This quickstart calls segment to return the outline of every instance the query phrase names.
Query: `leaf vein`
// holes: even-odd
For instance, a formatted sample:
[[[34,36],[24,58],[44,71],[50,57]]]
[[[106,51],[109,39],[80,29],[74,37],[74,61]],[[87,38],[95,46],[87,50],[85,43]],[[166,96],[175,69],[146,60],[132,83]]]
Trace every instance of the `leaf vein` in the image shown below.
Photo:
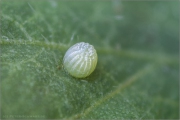
[[[140,70],[136,73],[127,79],[125,83],[123,84],[119,84],[117,88],[118,89],[116,89],[113,91],[109,93],[102,98],[100,99],[84,111],[81,113],[71,117],[70,119],[77,119],[87,115],[94,109],[99,106],[103,103],[112,98],[117,94],[119,94],[123,90],[132,84],[140,78],[145,75],[149,72],[153,70],[154,68],[153,64],[152,66],[147,66],[144,68]]]

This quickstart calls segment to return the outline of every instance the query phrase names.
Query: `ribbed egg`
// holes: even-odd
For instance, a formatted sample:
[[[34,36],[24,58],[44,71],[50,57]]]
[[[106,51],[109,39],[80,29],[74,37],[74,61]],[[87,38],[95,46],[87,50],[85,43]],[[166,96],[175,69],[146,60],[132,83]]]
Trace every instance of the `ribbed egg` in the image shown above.
[[[93,46],[88,43],[82,42],[78,43],[77,43],[68,49],[63,59],[63,64],[65,69],[68,73],[74,77],[79,78],[83,78],[88,76],[93,72],[96,67],[97,61],[98,59],[96,51]]]

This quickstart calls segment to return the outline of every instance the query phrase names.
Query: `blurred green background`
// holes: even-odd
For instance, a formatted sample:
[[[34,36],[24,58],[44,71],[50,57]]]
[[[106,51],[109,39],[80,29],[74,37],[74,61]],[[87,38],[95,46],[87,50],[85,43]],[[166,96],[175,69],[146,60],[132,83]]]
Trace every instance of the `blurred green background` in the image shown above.
[[[76,1],[54,0],[0,0],[0,7],[1,14],[0,19],[1,32],[0,37],[0,53],[1,105],[1,119],[97,119],[179,119],[179,1],[122,1],[118,0],[106,1],[92,1],[80,0]],[[98,64],[96,70],[89,77],[82,79],[77,79],[70,76],[63,70],[62,59],[67,49],[72,45],[82,41],[92,44],[96,48],[98,55]]]

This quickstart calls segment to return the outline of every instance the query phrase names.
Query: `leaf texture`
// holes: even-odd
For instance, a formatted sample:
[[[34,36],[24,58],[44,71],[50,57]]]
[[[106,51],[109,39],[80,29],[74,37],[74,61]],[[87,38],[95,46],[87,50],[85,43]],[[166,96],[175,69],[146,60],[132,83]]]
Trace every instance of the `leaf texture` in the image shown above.
[[[0,8],[1,10],[1,18],[0,53],[1,104],[1,119],[30,119],[34,118],[39,119],[179,119],[179,35],[179,11],[178,9],[179,1],[120,1],[116,0],[112,1],[75,1],[41,0],[1,0]],[[98,57],[98,63],[94,72],[88,78],[78,79],[70,76],[63,68],[62,60],[67,49],[74,44],[81,41],[87,42],[93,45],[97,51]]]

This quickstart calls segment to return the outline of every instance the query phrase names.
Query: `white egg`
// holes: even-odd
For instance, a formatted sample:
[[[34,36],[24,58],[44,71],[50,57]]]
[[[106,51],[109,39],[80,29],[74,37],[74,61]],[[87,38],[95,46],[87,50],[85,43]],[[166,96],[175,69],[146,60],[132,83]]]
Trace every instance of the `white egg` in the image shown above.
[[[81,43],[77,43],[68,49],[63,59],[63,64],[65,69],[68,73],[74,77],[79,78],[83,78],[88,76],[93,72],[96,67],[98,58],[97,55],[96,51],[93,46],[88,43],[80,42]]]

